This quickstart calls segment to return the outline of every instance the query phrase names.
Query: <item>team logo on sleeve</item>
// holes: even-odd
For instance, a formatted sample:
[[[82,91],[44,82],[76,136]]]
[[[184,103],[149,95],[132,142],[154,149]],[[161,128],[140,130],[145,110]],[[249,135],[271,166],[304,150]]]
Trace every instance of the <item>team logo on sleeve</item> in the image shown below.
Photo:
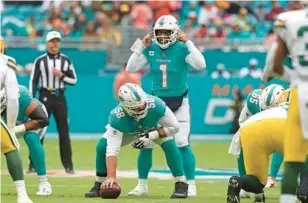
[[[117,135],[118,133],[118,131],[117,130],[113,130],[113,135]]]
[[[154,56],[154,51],[149,51],[149,56]]]

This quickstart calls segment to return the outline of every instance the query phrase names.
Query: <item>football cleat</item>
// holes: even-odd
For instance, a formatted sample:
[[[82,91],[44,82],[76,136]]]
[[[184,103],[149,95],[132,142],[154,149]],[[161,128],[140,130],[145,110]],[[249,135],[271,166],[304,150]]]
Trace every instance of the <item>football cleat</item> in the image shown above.
[[[196,197],[197,195],[197,190],[195,185],[190,185],[189,183],[188,188],[188,197]]]
[[[23,196],[18,196],[17,203],[33,203],[33,201],[27,196],[29,195],[21,195]]]
[[[254,199],[253,203],[254,202],[265,202],[265,197],[264,193],[259,193],[261,194],[255,194]]]
[[[250,198],[250,196],[249,192],[244,191],[246,190],[241,189],[240,192],[240,198]]]
[[[128,193],[128,196],[147,196],[148,194],[148,189],[147,185],[142,185],[138,184],[133,190]]]
[[[269,177],[267,181],[267,183],[265,187],[268,188],[275,188],[276,186],[276,178]]]
[[[229,181],[228,189],[227,194],[227,203],[239,203],[240,201],[240,196],[239,194],[241,189],[239,184],[238,179],[239,177],[234,176],[230,178]]]
[[[184,182],[176,182],[175,184],[175,188],[174,192],[171,196],[171,198],[187,198],[188,196],[188,184]]]
[[[95,181],[94,185],[89,192],[85,193],[85,197],[88,198],[93,198],[100,197],[99,190],[100,192],[100,187],[102,183]]]
[[[52,194],[52,188],[49,182],[43,182],[39,184],[38,189],[38,193],[37,191],[36,195],[41,196],[48,196]]]

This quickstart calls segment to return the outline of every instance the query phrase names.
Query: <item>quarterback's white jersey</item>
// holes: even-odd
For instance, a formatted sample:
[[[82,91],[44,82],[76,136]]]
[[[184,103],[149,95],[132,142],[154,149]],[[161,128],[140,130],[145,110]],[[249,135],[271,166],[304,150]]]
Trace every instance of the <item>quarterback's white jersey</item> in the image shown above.
[[[293,11],[282,13],[278,15],[274,27],[275,27],[275,31],[278,35],[285,43],[289,52],[290,56],[292,60],[292,65],[294,68],[294,72],[292,78],[291,85],[297,85],[303,82],[308,82],[308,9],[301,10]]]
[[[5,56],[7,55],[0,54],[0,89],[5,88],[7,100],[6,105],[7,105],[6,109],[7,113],[7,125],[10,130],[13,130],[15,126],[18,114],[19,107],[18,98],[19,97],[18,90],[18,84],[14,70],[16,66],[15,60],[12,60],[11,57]]]

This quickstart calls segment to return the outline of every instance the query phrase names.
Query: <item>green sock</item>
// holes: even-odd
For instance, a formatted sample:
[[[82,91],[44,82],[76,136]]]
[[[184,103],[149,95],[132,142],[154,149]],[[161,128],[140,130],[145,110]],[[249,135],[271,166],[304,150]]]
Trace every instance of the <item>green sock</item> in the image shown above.
[[[283,161],[283,155],[277,152],[273,153],[271,165],[270,172],[270,177],[272,177],[276,178],[279,171],[281,165]]]
[[[243,151],[242,148],[239,156],[237,159],[237,163],[239,174],[240,177],[246,175],[245,167],[244,163],[243,152]]]
[[[245,175],[240,177],[241,182],[240,183],[241,188],[248,192],[253,192],[251,193],[259,194],[263,192],[264,185],[260,183],[258,179],[255,176],[251,175]]]
[[[173,140],[168,140],[161,144],[161,146],[165,154],[165,155],[167,162],[168,165],[171,171],[173,176],[176,177],[182,176],[184,175],[183,164],[182,159],[177,158],[181,156],[181,155],[176,145],[174,140],[172,139]]]
[[[153,149],[149,148],[144,148],[146,149],[141,149],[138,156],[137,169],[138,167],[138,178],[141,179],[148,179],[148,175],[152,166],[152,155]]]
[[[304,163],[292,162],[285,162],[285,168],[284,175],[282,180],[281,193],[284,194],[290,194],[294,195],[296,194],[296,190],[298,186],[298,182],[297,182],[299,174],[304,167]]]
[[[33,161],[34,167],[36,171],[39,176],[44,175],[46,175],[45,153],[45,152],[42,145],[41,146],[40,138],[38,134],[33,132],[28,132],[24,135],[24,139],[28,147],[30,154],[31,160]]]
[[[106,161],[106,157],[107,139],[105,138],[101,138],[98,142],[96,148],[96,175],[100,177],[106,177],[107,175]]]
[[[195,175],[196,161],[195,156],[191,149],[190,145],[186,145],[188,146],[178,148],[181,154],[185,174],[187,180],[193,180],[195,179]]]
[[[13,180],[13,181],[24,180],[24,176],[23,172],[22,163],[21,159],[19,155],[18,150],[14,150],[14,151],[9,152],[5,154],[6,159],[7,163],[7,166],[10,174]]]

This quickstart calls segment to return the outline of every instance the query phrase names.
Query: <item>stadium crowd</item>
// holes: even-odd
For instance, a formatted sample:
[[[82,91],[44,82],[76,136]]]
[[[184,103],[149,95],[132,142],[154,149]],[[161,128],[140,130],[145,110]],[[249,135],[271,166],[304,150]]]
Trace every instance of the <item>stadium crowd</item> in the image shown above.
[[[260,1],[256,2],[232,1],[180,1],[176,0],[166,1],[156,1],[152,0],[146,1],[93,1],[89,0],[77,1],[69,1],[58,0],[54,1],[37,1],[31,2],[13,1],[5,1],[1,3],[0,8],[2,14],[2,36],[27,36],[31,38],[43,36],[50,30],[55,30],[60,31],[63,36],[85,38],[83,37],[106,39],[112,39],[117,44],[122,44],[122,35],[121,28],[126,27],[133,27],[137,30],[149,31],[158,17],[164,14],[172,14],[178,19],[182,30],[187,33],[191,37],[198,39],[211,38],[222,40],[227,39],[240,39],[265,38],[264,43],[268,44],[272,42],[274,37],[271,27],[275,16],[284,11],[291,10],[297,7],[302,6],[302,2],[296,1]]]

